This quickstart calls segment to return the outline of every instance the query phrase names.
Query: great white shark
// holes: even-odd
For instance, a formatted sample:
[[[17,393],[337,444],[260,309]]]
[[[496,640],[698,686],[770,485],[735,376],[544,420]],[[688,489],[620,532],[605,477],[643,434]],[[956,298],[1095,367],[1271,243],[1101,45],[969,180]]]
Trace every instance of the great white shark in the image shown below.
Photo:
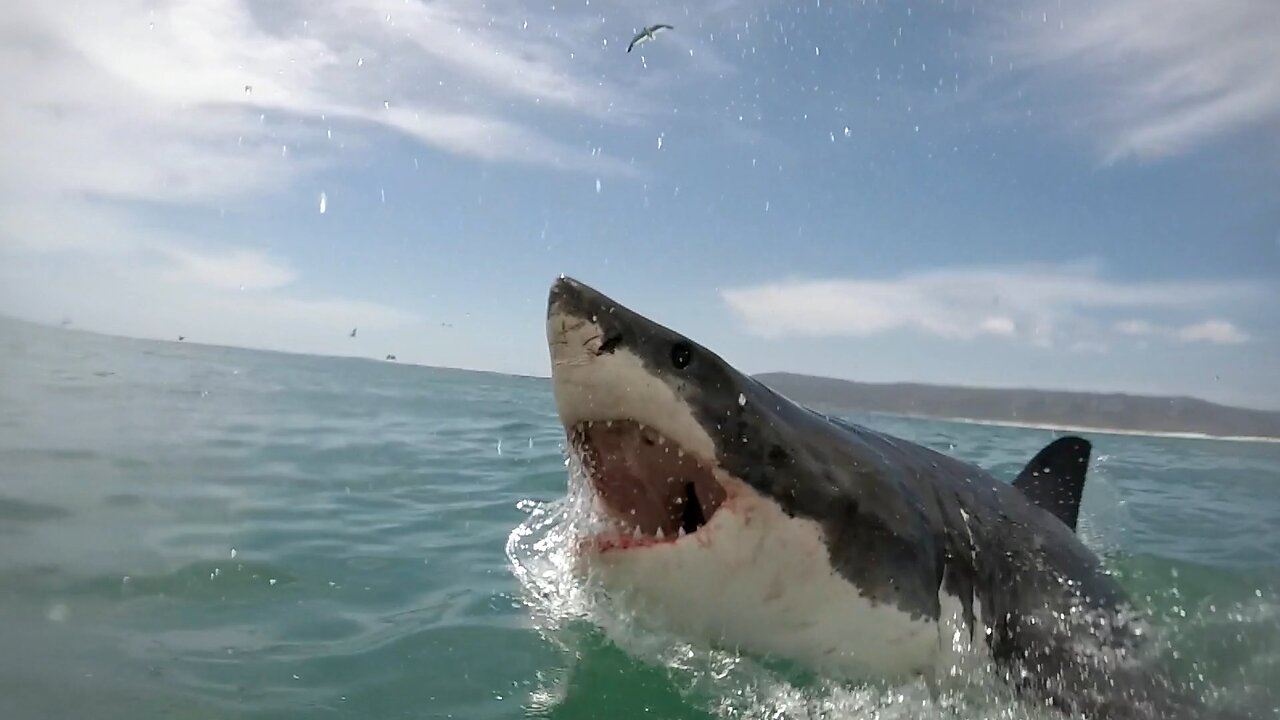
[[[804,408],[733,368],[715,353],[575,280],[562,277],[550,287],[546,321],[555,403],[571,448],[609,519],[608,527],[591,535],[579,549],[602,584],[662,617],[677,633],[751,653],[789,658],[824,674],[848,679],[894,681],[923,678],[932,684],[977,653],[1031,701],[1090,718],[1139,720],[1221,717],[1144,660],[1145,627],[1119,585],[1074,531],[1092,446],[1082,437],[1062,437],[1042,449],[1012,484],[999,481],[983,469],[911,442]]]

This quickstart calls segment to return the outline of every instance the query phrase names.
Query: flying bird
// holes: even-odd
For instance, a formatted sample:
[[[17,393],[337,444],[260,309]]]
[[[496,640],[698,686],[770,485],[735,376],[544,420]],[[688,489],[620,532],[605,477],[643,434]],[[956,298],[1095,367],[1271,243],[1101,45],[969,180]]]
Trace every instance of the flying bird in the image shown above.
[[[354,327],[350,333],[350,337],[355,338],[357,333],[357,329],[355,328]]]
[[[657,33],[663,30],[674,29],[673,26],[665,24],[656,24],[645,28],[632,39],[626,52],[630,53],[634,47],[645,42],[654,40]]]

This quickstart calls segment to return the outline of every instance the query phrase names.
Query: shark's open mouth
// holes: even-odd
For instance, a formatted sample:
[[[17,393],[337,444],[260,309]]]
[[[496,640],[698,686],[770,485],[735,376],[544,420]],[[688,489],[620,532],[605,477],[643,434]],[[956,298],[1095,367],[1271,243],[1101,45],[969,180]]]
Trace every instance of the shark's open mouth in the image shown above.
[[[674,542],[699,531],[726,501],[726,491],[709,468],[652,428],[630,420],[579,422],[570,433],[571,442],[592,482],[593,488],[610,515],[620,525],[618,534],[598,538],[598,549],[607,550]]]

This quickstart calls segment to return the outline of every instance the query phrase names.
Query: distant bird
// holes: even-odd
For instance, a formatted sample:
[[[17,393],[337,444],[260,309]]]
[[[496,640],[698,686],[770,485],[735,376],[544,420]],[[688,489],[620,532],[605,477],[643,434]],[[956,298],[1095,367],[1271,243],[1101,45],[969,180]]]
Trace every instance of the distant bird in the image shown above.
[[[665,24],[656,24],[645,28],[632,39],[626,52],[630,53],[635,46],[654,40],[657,33],[663,30],[674,30],[673,26]]]
[[[385,359],[389,361],[395,361],[397,357],[393,354],[387,354]]]
[[[350,337],[354,338],[357,334],[357,328],[353,328],[351,332],[350,333]]]
[[[181,342],[185,340],[185,336],[181,335],[179,336],[178,337],[178,341]]]

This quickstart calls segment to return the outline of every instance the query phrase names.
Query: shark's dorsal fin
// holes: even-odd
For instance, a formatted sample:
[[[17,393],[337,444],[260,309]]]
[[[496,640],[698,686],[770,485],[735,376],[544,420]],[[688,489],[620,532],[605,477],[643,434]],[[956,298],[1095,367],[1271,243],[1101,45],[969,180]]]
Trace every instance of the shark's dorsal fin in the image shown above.
[[[1047,445],[1032,459],[1013,483],[1033,504],[1053,514],[1074,531],[1076,526],[1091,450],[1091,443],[1086,439],[1074,436],[1067,436],[1058,439]]]

